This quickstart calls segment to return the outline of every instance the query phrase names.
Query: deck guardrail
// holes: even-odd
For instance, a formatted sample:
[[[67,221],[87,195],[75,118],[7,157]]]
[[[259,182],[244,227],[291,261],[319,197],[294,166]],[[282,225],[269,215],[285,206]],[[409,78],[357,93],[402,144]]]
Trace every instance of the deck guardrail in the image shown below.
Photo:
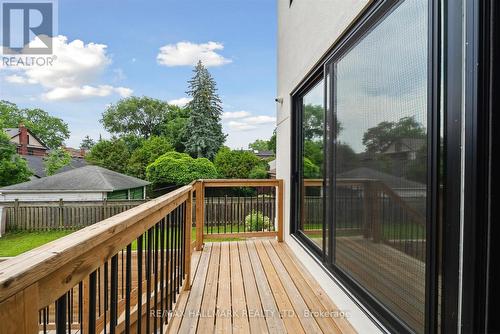
[[[75,333],[140,333],[165,332],[180,292],[190,289],[191,252],[194,247],[202,249],[205,223],[205,193],[208,188],[220,188],[241,187],[259,189],[270,187],[275,188],[277,207],[274,213],[277,226],[272,232],[279,240],[283,240],[283,180],[202,180],[180,188],[160,197],[82,229],[62,238],[0,263],[0,333]],[[267,231],[253,231],[246,236],[267,235]],[[196,224],[196,236],[194,242],[191,238],[194,220]],[[196,209],[191,208],[196,202]]]

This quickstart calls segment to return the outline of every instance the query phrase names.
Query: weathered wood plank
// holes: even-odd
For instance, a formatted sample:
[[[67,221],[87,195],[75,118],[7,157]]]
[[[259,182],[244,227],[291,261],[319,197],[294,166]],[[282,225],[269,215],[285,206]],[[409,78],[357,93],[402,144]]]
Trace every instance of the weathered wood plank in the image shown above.
[[[220,243],[213,243],[209,267],[203,295],[203,298],[200,310],[201,315],[198,324],[198,332],[203,333],[213,333],[215,324],[217,300],[217,295],[219,271],[220,251]]]
[[[268,333],[267,324],[264,315],[253,271],[247,248],[244,242],[238,242],[243,280],[245,289],[250,329],[252,333]]]
[[[281,333],[285,332],[285,327],[280,316],[279,310],[276,304],[265,274],[256,251],[253,240],[246,243],[248,251],[260,297],[263,310],[266,317],[269,333]]]
[[[231,305],[231,287],[230,266],[229,245],[228,241],[221,244],[219,278],[217,300],[217,312],[215,332],[223,334],[223,333],[232,334],[231,313],[232,312]]]
[[[233,242],[230,245],[230,253],[231,289],[231,304],[233,316],[233,332],[243,334],[250,333],[250,330],[246,305],[245,290],[243,283],[238,244]]]

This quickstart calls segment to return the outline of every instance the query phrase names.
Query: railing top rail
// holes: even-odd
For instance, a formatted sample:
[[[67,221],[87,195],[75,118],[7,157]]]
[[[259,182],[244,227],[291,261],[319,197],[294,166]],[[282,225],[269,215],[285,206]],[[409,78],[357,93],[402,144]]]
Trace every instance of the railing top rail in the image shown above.
[[[204,188],[211,187],[275,187],[279,186],[279,185],[282,180],[278,179],[204,179],[198,181],[203,183]]]
[[[26,288],[69,263],[75,262],[75,270],[84,270],[90,273],[115,254],[116,250],[125,247],[160,219],[165,216],[188,198],[189,192],[193,190],[193,186],[187,185],[158,198],[126,211],[42,246],[0,263],[0,302],[8,298],[21,290]],[[88,263],[77,263],[79,257],[89,253],[89,251],[96,251],[95,260],[90,267]],[[68,281],[72,281],[75,273],[71,272],[64,278]]]

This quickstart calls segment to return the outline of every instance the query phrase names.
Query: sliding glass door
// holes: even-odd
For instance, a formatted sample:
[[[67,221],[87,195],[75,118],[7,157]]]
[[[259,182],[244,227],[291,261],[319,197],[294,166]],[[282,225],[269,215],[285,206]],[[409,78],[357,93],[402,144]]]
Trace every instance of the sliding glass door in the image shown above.
[[[428,200],[431,189],[428,182],[431,161],[428,156],[433,143],[429,134],[432,126],[429,94],[430,82],[429,33],[430,19],[427,1],[419,0],[383,1],[373,14],[338,47],[309,81],[295,95],[294,136],[295,144],[293,168],[294,181],[293,194],[296,206],[291,209],[295,235],[321,258],[326,267],[336,274],[378,313],[389,319],[389,326],[398,331],[424,332],[426,323],[427,294],[428,288],[426,279],[429,216]]]

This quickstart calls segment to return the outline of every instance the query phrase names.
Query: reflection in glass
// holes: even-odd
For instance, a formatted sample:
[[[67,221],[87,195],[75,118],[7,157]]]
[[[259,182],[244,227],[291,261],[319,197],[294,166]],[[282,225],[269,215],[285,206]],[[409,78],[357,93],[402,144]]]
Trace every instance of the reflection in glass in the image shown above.
[[[393,313],[417,332],[424,332],[425,287],[427,136],[427,10],[426,1],[416,0],[406,0],[375,27],[335,64],[335,111],[338,122],[336,147],[334,157],[335,185],[334,221],[335,235],[335,263]]]
[[[324,101],[324,83],[322,79],[310,90],[302,97],[302,150],[303,154],[302,159],[302,173],[301,178],[302,182],[301,197],[301,217],[299,225],[299,229],[311,240],[319,247],[323,248],[323,226],[324,222],[323,215],[323,166],[324,158],[323,154],[324,150],[324,122],[325,118]]]

